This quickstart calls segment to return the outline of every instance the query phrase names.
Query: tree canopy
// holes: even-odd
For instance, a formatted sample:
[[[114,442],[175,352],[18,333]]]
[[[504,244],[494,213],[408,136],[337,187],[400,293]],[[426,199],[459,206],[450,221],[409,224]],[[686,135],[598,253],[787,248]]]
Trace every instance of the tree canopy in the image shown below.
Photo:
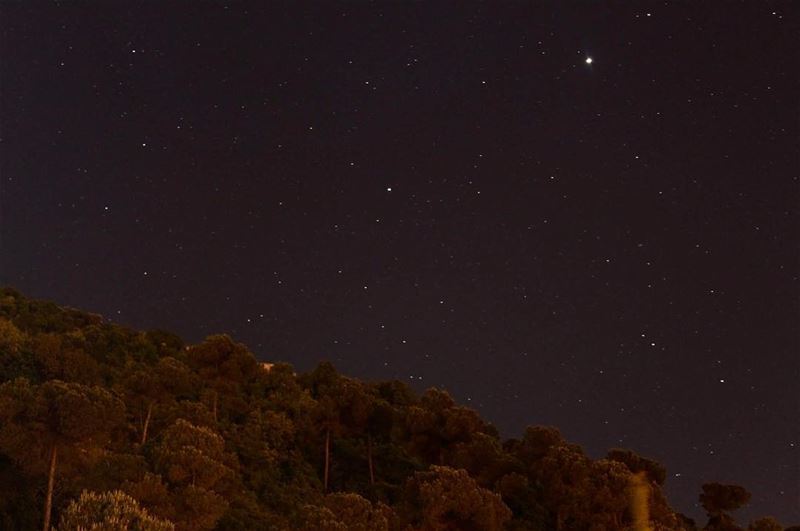
[[[362,531],[453,530],[629,530],[642,528],[692,531],[699,527],[670,507],[662,490],[667,471],[662,464],[627,449],[611,449],[605,459],[593,459],[553,427],[529,426],[519,438],[503,440],[496,429],[473,410],[457,404],[445,390],[432,388],[419,395],[400,381],[367,382],[342,375],[327,361],[305,375],[278,361],[263,366],[244,345],[225,335],[211,336],[197,345],[186,345],[178,336],[162,330],[136,331],[91,314],[31,299],[7,288],[0,290],[0,528],[6,529],[223,530],[358,530]],[[739,485],[703,484],[700,502],[709,514],[705,529],[740,529],[731,513],[749,501],[750,494]],[[749,523],[751,531],[778,531],[782,526],[767,516]],[[637,509],[632,508],[631,485],[636,485]]]

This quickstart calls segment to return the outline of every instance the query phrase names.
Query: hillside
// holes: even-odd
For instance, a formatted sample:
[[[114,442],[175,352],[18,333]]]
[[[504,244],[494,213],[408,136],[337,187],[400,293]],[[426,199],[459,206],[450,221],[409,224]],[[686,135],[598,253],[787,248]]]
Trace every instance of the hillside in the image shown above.
[[[456,403],[446,392],[432,387],[419,396],[400,381],[365,382],[339,374],[329,362],[308,373],[299,375],[286,363],[261,364],[245,346],[224,335],[211,336],[198,345],[186,345],[178,336],[161,330],[137,331],[106,321],[101,316],[29,299],[6,287],[0,293],[0,529],[75,529],[97,525],[97,529],[257,530],[266,529],[333,530],[474,529],[549,530],[698,529],[695,523],[672,510],[661,489],[667,473],[663,465],[627,450],[611,449],[605,459],[591,460],[580,447],[565,440],[555,427],[531,426],[517,439],[501,440],[496,429],[474,411]],[[704,529],[739,530],[731,513],[751,496],[741,486],[703,484],[701,500],[710,517]],[[751,523],[747,529],[763,531],[784,529],[771,518]]]

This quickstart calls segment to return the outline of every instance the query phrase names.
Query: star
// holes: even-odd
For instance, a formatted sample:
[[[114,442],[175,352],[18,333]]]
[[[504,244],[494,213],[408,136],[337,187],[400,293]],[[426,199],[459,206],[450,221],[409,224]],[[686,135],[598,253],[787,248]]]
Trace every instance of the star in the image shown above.
[[[593,61],[592,57],[586,57],[585,62],[587,64],[592,64],[593,62]]]

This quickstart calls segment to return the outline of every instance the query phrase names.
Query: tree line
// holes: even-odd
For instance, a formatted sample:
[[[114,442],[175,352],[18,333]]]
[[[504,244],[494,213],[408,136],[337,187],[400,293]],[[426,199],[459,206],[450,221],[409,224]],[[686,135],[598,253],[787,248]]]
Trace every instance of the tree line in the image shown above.
[[[30,299],[9,288],[1,288],[0,301],[0,529],[197,531],[208,530],[550,530],[563,531],[720,530],[779,531],[785,528],[767,516],[740,528],[731,513],[748,502],[750,494],[739,485],[702,484],[699,500],[709,515],[704,527],[672,509],[662,491],[667,472],[661,464],[626,449],[612,449],[604,459],[592,459],[552,427],[531,426],[518,438],[502,440],[497,430],[474,411],[456,403],[444,390],[432,388],[419,395],[400,381],[365,382],[339,374],[331,364],[323,362],[311,372],[298,375],[288,363],[261,364],[245,346],[224,335],[210,336],[197,345],[186,345],[177,335],[160,330],[138,331],[105,321],[101,316]]]

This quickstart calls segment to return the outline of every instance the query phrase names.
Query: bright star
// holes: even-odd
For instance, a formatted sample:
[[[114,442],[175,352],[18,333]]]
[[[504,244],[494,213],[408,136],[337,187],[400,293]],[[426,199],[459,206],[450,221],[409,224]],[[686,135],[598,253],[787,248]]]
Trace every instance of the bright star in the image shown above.
[[[590,57],[588,57],[585,59],[585,63],[587,64],[591,64],[593,61],[594,60]]]

